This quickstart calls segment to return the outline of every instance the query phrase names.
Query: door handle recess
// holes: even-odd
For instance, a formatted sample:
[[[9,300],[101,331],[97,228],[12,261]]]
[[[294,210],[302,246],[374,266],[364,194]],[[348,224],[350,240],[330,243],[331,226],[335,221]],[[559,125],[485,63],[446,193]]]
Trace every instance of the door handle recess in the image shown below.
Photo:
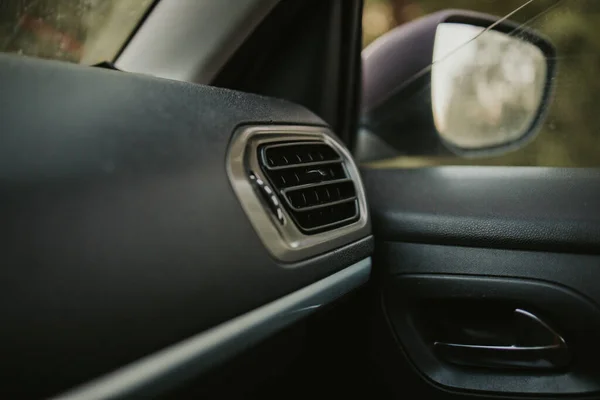
[[[535,332],[541,343],[505,345],[486,345],[438,342],[434,342],[434,348],[438,356],[449,362],[460,365],[492,368],[543,369],[555,369],[567,366],[570,361],[570,354],[565,340],[537,316],[527,311],[515,308],[514,313],[522,328]]]

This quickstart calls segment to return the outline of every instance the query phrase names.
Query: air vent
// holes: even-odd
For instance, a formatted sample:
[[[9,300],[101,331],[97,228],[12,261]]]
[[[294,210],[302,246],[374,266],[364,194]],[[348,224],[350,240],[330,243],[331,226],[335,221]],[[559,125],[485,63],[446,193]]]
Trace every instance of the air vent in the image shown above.
[[[347,173],[341,157],[332,147],[322,142],[286,142],[263,145],[258,148],[258,157],[261,169],[281,199],[284,207],[300,230],[306,234],[315,234],[350,224],[358,220],[359,214],[355,184]]]
[[[277,259],[284,262],[295,262],[319,255],[364,238],[370,234],[370,224],[367,204],[359,173],[350,153],[330,130],[322,126],[299,126],[269,125],[265,126],[242,126],[233,135],[226,162],[228,175],[233,189],[245,213],[266,249]]]

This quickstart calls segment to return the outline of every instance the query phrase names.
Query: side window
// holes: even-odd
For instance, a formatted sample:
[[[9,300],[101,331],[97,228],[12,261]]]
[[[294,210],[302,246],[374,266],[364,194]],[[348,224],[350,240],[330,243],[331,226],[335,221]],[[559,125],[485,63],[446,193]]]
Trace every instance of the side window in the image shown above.
[[[0,5],[0,52],[16,53],[28,56],[60,60],[90,65],[105,61],[113,61],[126,40],[152,4],[152,0],[1,0]]]
[[[553,93],[542,123],[533,139],[500,155],[480,155],[469,158],[451,154],[436,155],[428,154],[403,154],[400,149],[383,160],[376,161],[375,165],[405,167],[436,165],[497,165],[575,167],[600,167],[600,114],[597,106],[600,102],[600,24],[600,2],[596,0],[563,1],[545,0],[530,1],[518,0],[366,0],[363,16],[363,47],[367,46],[383,34],[397,27],[438,11],[451,8],[476,11],[501,17],[506,16],[522,26],[540,33],[554,45],[556,52],[555,62],[556,68]],[[463,104],[453,103],[452,107],[468,109],[466,100]],[[413,135],[420,134],[416,130]]]

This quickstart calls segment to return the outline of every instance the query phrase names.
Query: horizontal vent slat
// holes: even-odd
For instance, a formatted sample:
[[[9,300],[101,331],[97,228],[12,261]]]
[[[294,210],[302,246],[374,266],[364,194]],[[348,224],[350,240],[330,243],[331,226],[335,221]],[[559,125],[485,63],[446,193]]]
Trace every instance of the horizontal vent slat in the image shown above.
[[[324,142],[291,142],[265,145],[258,149],[258,154],[262,169],[275,190],[280,197],[282,205],[286,210],[300,230],[307,234],[312,234],[336,228],[356,221],[359,216],[359,212],[356,189],[353,181],[348,175],[342,159],[337,151]]]
[[[294,166],[307,164],[316,165],[324,165],[333,162],[337,162],[341,161],[339,155],[332,148],[325,144],[319,143],[298,143],[294,145],[282,144],[267,146],[263,149],[263,158],[265,166],[270,169],[286,168]]]
[[[344,169],[340,163],[316,167],[312,166],[300,166],[284,169],[269,171],[269,176],[273,181],[274,185],[280,189],[288,188],[310,184],[315,184],[323,182],[344,179],[346,176]]]
[[[319,229],[351,220],[357,216],[357,211],[356,202],[354,202],[321,208],[317,210],[313,210],[297,213],[295,217],[301,227],[306,230],[312,230]]]
[[[268,167],[268,169],[275,170],[285,170],[296,167],[300,165],[305,166],[312,166],[316,167],[321,166],[327,166],[333,164],[338,164],[342,161],[338,160],[329,160],[327,161],[312,162],[302,163],[298,163],[286,165],[272,167]]]
[[[323,208],[354,201],[356,200],[356,197],[352,197],[350,198],[344,199],[336,201],[310,206],[297,207],[291,206],[294,212],[301,212],[311,210],[315,210],[321,208]]]
[[[290,190],[285,193],[286,198],[294,209],[299,210],[307,208],[313,208],[317,206],[326,205],[332,203],[337,203],[345,200],[354,199],[356,196],[354,185],[352,181],[346,181],[342,182],[308,187],[297,189]]]

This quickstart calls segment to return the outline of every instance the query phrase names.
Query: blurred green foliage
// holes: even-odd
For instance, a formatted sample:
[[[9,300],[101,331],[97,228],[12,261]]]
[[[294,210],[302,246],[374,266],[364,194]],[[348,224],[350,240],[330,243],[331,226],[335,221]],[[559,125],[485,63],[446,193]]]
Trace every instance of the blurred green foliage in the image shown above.
[[[537,137],[522,148],[497,157],[471,159],[449,158],[442,159],[424,158],[409,160],[402,158],[383,161],[382,165],[414,166],[436,164],[518,165],[531,166],[600,167],[600,106],[600,0],[378,0],[366,0],[363,22],[365,45],[393,27],[430,13],[444,9],[467,9],[505,17],[512,12],[511,19],[539,32],[549,38],[556,47],[558,72],[556,77],[553,98],[544,123]]]

